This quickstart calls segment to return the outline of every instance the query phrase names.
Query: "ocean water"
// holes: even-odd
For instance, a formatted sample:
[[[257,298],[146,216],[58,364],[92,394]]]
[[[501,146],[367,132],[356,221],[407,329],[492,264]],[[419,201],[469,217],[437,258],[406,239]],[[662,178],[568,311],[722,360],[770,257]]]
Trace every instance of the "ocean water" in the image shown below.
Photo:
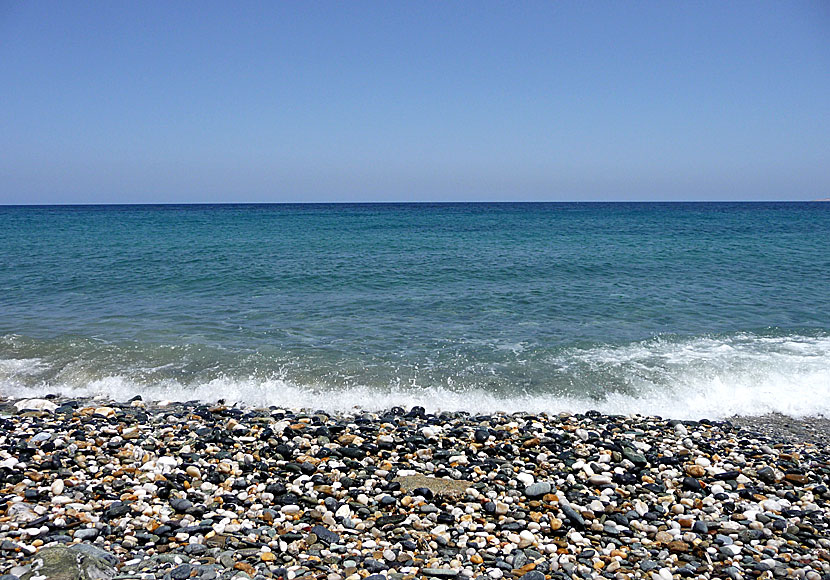
[[[0,396],[25,397],[48,394],[182,400],[198,399],[344,411],[420,404],[431,410],[644,413],[683,418],[711,418],[779,412],[793,416],[830,415],[830,203],[793,203],[587,204],[430,204],[0,207]]]

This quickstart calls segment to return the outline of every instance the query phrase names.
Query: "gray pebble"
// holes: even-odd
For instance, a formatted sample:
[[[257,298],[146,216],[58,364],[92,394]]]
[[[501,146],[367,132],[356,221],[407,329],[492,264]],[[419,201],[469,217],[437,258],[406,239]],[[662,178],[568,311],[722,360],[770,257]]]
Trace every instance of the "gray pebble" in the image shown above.
[[[75,530],[73,537],[82,541],[91,541],[98,537],[99,533],[98,529],[92,528],[84,528]]]
[[[526,497],[534,499],[541,497],[551,492],[552,487],[550,483],[546,482],[537,482],[530,485],[525,488],[525,493]]]

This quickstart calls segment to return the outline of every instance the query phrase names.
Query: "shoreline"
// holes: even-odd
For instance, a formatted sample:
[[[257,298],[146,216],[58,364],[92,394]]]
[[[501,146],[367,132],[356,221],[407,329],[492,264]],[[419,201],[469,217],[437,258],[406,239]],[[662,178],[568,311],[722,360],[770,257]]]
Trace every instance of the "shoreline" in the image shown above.
[[[642,416],[501,414],[426,413],[419,407],[343,415],[283,409],[262,409],[195,402],[166,404],[56,398],[21,401],[0,398],[0,573],[29,580],[61,567],[95,566],[102,578],[203,578],[322,578],[333,580],[436,578],[592,578],[769,577],[830,578],[830,420],[822,418],[736,417],[726,421],[679,421]]]
[[[794,417],[778,412],[771,412],[761,415],[734,415],[723,418],[680,419],[646,414],[618,415],[600,414],[608,416],[628,416],[659,419],[693,424],[702,421],[713,423],[722,423],[727,422],[741,429],[792,444],[830,445],[830,418],[820,414],[808,416]],[[51,395],[31,397],[10,397],[0,394],[0,417],[6,414],[15,414],[19,411],[13,406],[18,402],[28,400],[40,400],[51,401],[57,404],[63,401],[83,401],[87,406],[118,405],[129,404],[130,400],[118,400],[105,397],[81,397],[71,398],[64,395]],[[225,405],[230,408],[235,408],[249,411],[267,409],[268,407],[236,401],[232,402],[199,400],[186,401],[176,400],[141,400],[145,407],[157,409],[184,406]],[[578,412],[568,411],[545,413],[514,411],[492,412],[469,412],[454,410],[446,411],[436,410],[433,414],[484,416],[534,415],[555,417],[560,416],[584,416],[597,411]],[[382,415],[385,410],[365,409],[355,405],[350,411],[334,410],[321,410],[331,418],[345,419],[363,414],[373,414]],[[294,413],[315,413],[320,410],[307,407],[275,407],[271,407]]]
[[[778,438],[789,443],[804,443],[808,444],[830,446],[830,419],[820,416],[796,418],[778,413],[771,413],[760,416],[734,416],[729,419],[733,424],[749,432],[756,432],[772,438]]]

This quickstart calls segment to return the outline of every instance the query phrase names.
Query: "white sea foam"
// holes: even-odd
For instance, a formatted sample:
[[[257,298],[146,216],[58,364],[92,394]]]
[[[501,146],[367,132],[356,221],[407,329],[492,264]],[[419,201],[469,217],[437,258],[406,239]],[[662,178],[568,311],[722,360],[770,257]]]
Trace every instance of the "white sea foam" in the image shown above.
[[[22,358],[20,359],[0,359],[0,377],[9,378],[16,376],[28,376],[36,374],[43,370],[48,366],[45,362],[38,358]]]
[[[676,340],[657,339],[620,346],[605,346],[559,352],[549,363],[552,370],[551,383],[532,391],[507,395],[449,380],[449,386],[414,385],[385,387],[358,386],[330,388],[325,385],[296,384],[288,380],[224,377],[192,384],[169,379],[150,383],[137,381],[127,373],[96,377],[80,368],[55,374],[55,379],[35,384],[28,377],[43,370],[43,362],[37,359],[12,359],[0,361],[0,393],[10,397],[30,397],[54,392],[73,397],[105,397],[123,401],[139,393],[147,399],[192,400],[239,402],[250,405],[321,409],[343,412],[359,409],[376,410],[397,406],[421,405],[431,411],[508,412],[579,412],[595,409],[604,413],[623,414],[637,413],[677,418],[721,418],[737,415],[750,416],[776,412],[796,417],[821,415],[830,417],[830,337],[783,336],[773,337],[739,334],[726,337],[707,337]],[[555,386],[572,377],[584,381],[589,377],[599,383],[594,395],[565,394]]]

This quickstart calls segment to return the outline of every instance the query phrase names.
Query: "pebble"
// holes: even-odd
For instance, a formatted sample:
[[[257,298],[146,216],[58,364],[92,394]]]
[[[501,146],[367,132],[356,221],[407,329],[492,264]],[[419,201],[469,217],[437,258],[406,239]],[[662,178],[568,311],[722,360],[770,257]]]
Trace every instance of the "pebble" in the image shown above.
[[[552,488],[551,484],[547,482],[538,482],[527,486],[525,489],[525,496],[531,499],[539,498],[551,492]]]
[[[50,493],[54,496],[59,496],[62,494],[65,487],[65,484],[63,480],[57,477],[52,483],[50,487]]]
[[[80,401],[42,399],[48,403],[7,403],[0,424],[0,574],[27,574],[40,551],[67,545],[99,550],[95,560],[122,579],[325,578],[329,580],[502,577],[541,580],[565,576],[668,579],[683,577],[787,577],[821,579],[830,574],[826,557],[830,544],[828,449],[778,440],[721,422],[675,422],[653,417],[517,413],[477,416],[460,413],[431,414],[420,408],[330,416],[321,412],[194,403]]]
[[[98,529],[92,528],[85,528],[83,529],[79,529],[74,532],[73,537],[78,540],[85,541],[91,541],[98,537],[99,533]]]
[[[609,476],[598,474],[596,474],[589,477],[589,481],[592,485],[597,486],[609,485],[613,482]]]
[[[20,400],[14,403],[15,409],[20,412],[31,411],[42,411],[53,412],[57,409],[58,405],[52,401],[40,398],[33,398],[31,399],[26,399]]]

